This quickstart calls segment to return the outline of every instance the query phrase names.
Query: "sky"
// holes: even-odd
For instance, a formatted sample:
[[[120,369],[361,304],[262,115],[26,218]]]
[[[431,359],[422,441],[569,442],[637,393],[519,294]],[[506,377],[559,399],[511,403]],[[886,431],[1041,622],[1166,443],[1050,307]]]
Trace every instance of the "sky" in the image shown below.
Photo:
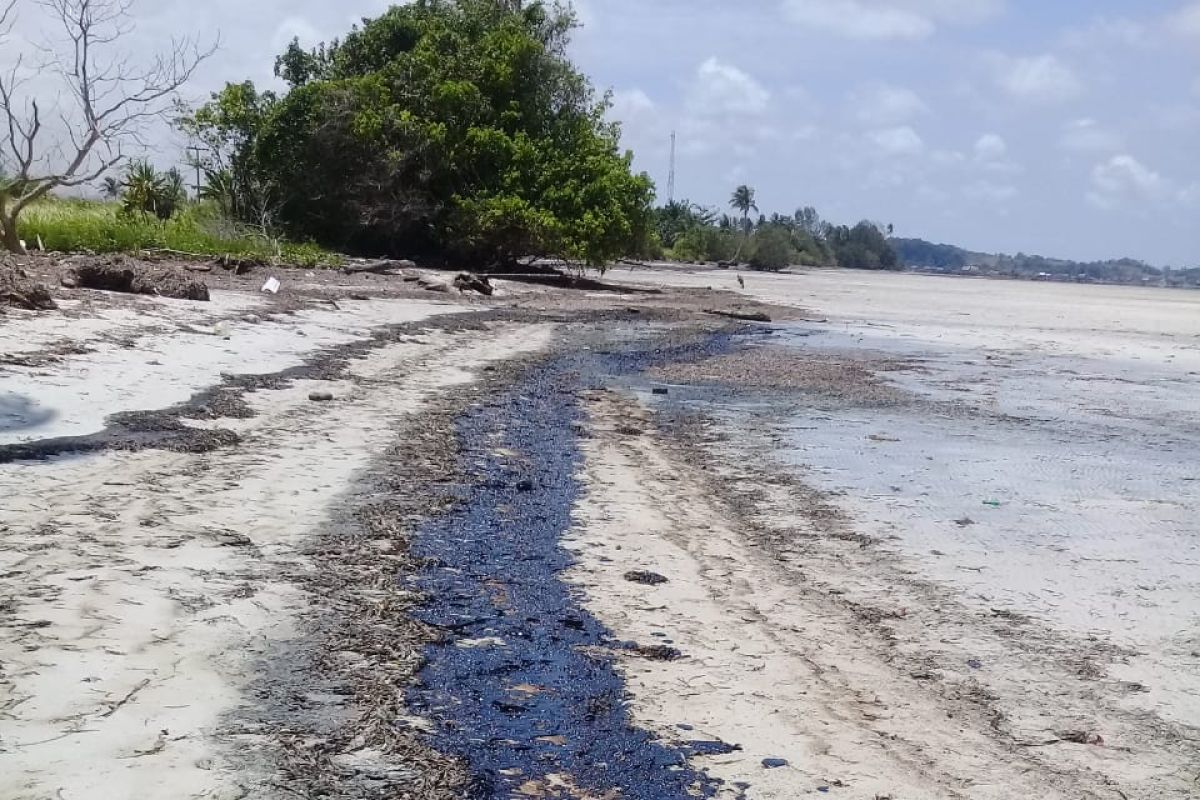
[[[1171,266],[1200,266],[1200,0],[743,0],[575,0],[582,25],[571,53],[599,90],[612,92],[612,117],[623,122],[623,141],[666,198],[671,131],[677,134],[676,198],[723,208],[736,184],[753,185],[762,211],[788,213],[811,204],[828,220],[847,224],[866,218],[895,226],[897,233],[987,251],[1023,252],[1082,259],[1129,256]],[[309,45],[343,34],[353,22],[387,8],[385,0],[135,0],[137,52],[149,52],[162,37],[189,35],[222,44],[188,89],[194,100],[232,79],[273,85],[273,58],[294,35]],[[37,37],[33,0],[17,0],[28,8],[17,32]],[[163,148],[183,144],[164,136]]]

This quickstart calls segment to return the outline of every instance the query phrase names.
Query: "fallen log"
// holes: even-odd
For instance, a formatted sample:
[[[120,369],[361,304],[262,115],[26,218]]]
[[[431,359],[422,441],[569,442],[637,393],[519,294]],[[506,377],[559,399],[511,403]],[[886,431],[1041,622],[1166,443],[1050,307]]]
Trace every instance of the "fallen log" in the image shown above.
[[[373,261],[347,263],[342,269],[343,273],[348,274],[368,273],[385,274],[396,272],[405,269],[411,269],[416,268],[416,264],[409,260],[380,259]]]
[[[772,322],[772,318],[768,315],[762,312],[747,312],[735,311],[713,310],[706,310],[705,313],[712,315],[736,320],[749,322],[768,323]]]

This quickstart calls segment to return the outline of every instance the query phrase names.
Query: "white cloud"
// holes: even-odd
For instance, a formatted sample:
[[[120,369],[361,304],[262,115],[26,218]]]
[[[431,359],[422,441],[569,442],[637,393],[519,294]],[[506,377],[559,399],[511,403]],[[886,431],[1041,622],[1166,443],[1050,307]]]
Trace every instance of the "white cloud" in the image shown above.
[[[975,23],[992,16],[1004,8],[1003,0],[783,0],[783,9],[786,16],[800,26],[849,38],[867,40],[911,40],[927,38],[936,32],[940,24]]]
[[[802,26],[851,38],[873,40],[898,39],[923,39],[934,33],[936,27],[932,20],[912,11],[862,2],[858,0],[785,0],[784,7],[787,16],[794,22]]]
[[[1074,152],[1091,153],[1118,152],[1123,146],[1123,140],[1120,135],[1105,128],[1091,118],[1083,118],[1066,123],[1059,139],[1059,146],[1063,149]]]
[[[1018,189],[1010,184],[997,183],[981,180],[967,185],[963,191],[964,195],[970,198],[992,203],[1002,203],[1016,197],[1019,193]]]
[[[1099,17],[1082,26],[1069,30],[1063,37],[1063,43],[1066,47],[1086,51],[1093,51],[1115,47],[1133,48],[1146,46],[1151,43],[1153,38],[1145,24],[1136,20],[1123,17]]]
[[[925,146],[921,137],[909,125],[873,131],[868,137],[879,153],[886,156],[900,156],[915,155],[923,152]]]
[[[615,118],[623,121],[627,121],[653,114],[656,110],[656,106],[652,99],[642,90],[637,88],[630,90],[622,90],[614,91],[612,97],[612,113]]]
[[[766,110],[771,96],[769,91],[759,82],[743,70],[712,57],[701,64],[698,70],[687,100],[688,109],[696,114],[707,115],[740,114],[759,114]]]
[[[997,85],[1014,99],[1036,103],[1056,103],[1072,99],[1081,93],[1082,85],[1075,73],[1054,55],[1047,54],[1038,56],[1012,58],[1001,56],[994,59]]]
[[[1144,203],[1160,199],[1169,187],[1161,175],[1143,164],[1131,155],[1120,154],[1096,165],[1092,172],[1092,189],[1087,195],[1088,201],[1099,208],[1111,210],[1133,203]]]
[[[1200,2],[1193,2],[1181,8],[1169,17],[1167,22],[1168,28],[1177,34],[1183,36],[1200,39]]]
[[[1000,136],[992,132],[979,137],[974,146],[976,160],[982,162],[995,162],[1003,158],[1008,152],[1007,142]]]
[[[929,111],[928,107],[917,93],[908,88],[883,84],[876,84],[868,86],[860,87],[851,94],[850,101],[859,122],[872,126],[896,125],[908,121]]]

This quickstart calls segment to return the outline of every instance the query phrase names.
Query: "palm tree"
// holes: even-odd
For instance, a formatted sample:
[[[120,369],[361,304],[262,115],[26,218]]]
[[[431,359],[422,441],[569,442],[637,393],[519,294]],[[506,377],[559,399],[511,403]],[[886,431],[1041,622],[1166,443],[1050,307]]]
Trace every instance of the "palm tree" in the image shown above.
[[[742,185],[737,187],[731,197],[730,206],[742,214],[742,227],[745,235],[733,259],[738,260],[744,245],[749,237],[749,215],[751,211],[758,212],[759,210],[755,203],[755,190],[747,185]]]
[[[758,212],[759,210],[755,203],[755,190],[747,185],[740,185],[734,192],[730,201],[730,206],[741,213],[743,218],[743,228],[748,230],[749,224],[749,215],[751,211]]]

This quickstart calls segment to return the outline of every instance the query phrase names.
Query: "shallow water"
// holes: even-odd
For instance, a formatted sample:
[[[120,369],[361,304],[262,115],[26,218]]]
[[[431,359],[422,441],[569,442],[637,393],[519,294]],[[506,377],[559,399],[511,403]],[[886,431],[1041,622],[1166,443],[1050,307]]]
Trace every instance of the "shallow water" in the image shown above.
[[[780,342],[811,350],[872,352],[919,359],[922,369],[884,374],[885,379],[932,403],[881,409],[806,405],[801,397],[781,428],[785,433],[778,455],[814,485],[839,495],[838,504],[851,513],[859,531],[888,542],[925,576],[951,588],[970,606],[1019,612],[1069,634],[1100,637],[1135,652],[1121,677],[1153,687],[1139,702],[1172,719],[1200,725],[1200,691],[1195,668],[1200,661],[1200,482],[1200,405],[1195,402],[1196,381],[1169,365],[1013,351],[989,354],[951,345],[832,330],[801,338],[782,332]]]

